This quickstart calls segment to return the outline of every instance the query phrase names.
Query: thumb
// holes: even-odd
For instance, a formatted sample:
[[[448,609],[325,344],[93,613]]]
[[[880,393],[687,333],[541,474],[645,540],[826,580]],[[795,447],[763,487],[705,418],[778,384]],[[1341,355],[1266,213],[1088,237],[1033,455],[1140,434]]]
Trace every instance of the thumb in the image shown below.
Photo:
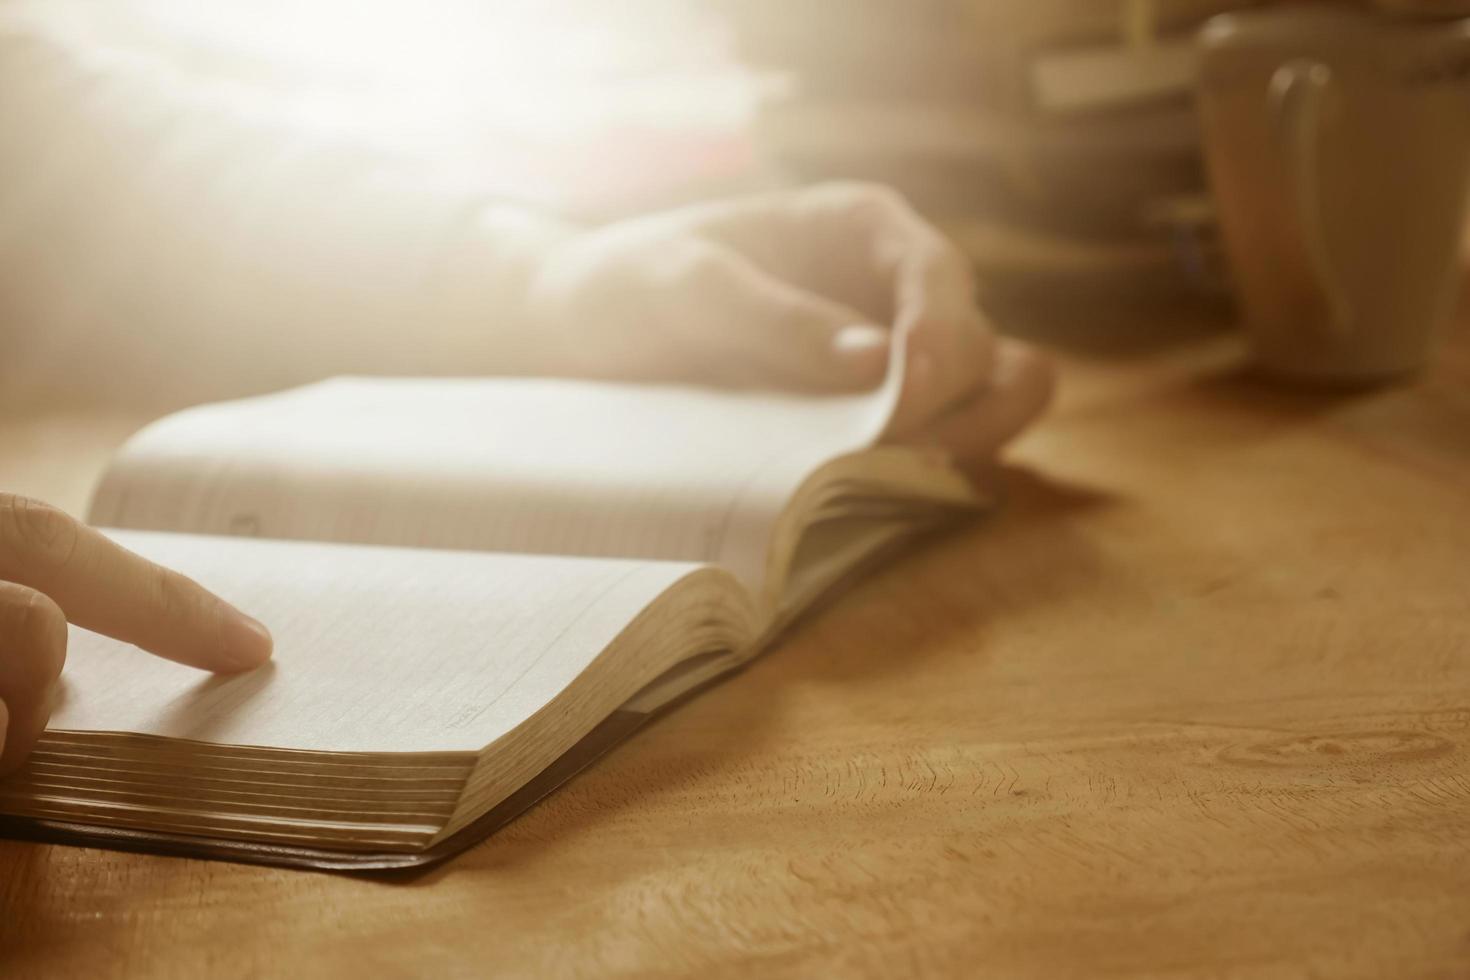
[[[881,380],[889,357],[891,332],[848,306],[776,278],[737,253],[721,250],[718,259],[707,264],[700,275],[701,315],[683,320],[682,330],[699,332],[698,344],[711,354],[721,380],[737,383],[774,386],[821,392],[851,391],[873,386]]]

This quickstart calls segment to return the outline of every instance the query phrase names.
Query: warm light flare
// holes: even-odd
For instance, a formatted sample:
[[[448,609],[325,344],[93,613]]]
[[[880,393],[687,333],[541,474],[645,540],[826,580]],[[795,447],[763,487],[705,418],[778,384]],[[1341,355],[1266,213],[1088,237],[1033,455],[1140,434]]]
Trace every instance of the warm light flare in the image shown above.
[[[98,57],[152,60],[161,68],[186,76],[190,84],[220,88],[237,100],[267,100],[296,119],[320,127],[371,131],[402,148],[407,138],[440,142],[453,132],[511,125],[519,132],[550,138],[628,122],[656,125],[725,124],[748,111],[753,99],[751,84],[711,78],[712,70],[729,66],[729,40],[722,26],[675,0],[651,0],[614,6],[577,0],[537,3],[454,0],[265,0],[247,5],[160,0],[99,3],[94,0],[63,0],[36,6],[29,12],[53,33],[64,32]]]

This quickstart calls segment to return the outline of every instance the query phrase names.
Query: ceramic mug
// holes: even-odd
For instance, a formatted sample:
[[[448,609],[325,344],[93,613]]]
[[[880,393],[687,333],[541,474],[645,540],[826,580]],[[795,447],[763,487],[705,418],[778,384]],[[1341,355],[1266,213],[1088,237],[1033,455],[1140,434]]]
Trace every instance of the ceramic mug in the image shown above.
[[[1244,319],[1258,360],[1273,372],[1295,377],[1339,381],[1371,381],[1411,371],[1423,365],[1453,313],[1461,267],[1460,249],[1470,164],[1470,20],[1408,20],[1351,8],[1323,6],[1223,15],[1208,22],[1202,30],[1198,97],[1207,166]]]

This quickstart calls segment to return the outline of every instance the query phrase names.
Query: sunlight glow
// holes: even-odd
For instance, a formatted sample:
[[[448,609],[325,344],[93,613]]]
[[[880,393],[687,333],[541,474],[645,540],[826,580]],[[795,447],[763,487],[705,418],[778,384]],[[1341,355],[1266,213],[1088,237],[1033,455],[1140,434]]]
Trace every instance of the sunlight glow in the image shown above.
[[[229,106],[231,111],[374,145],[397,158],[413,157],[461,180],[536,203],[555,205],[569,186],[574,197],[599,186],[586,178],[590,166],[611,174],[604,186],[638,181],[663,158],[731,151],[713,146],[745,123],[773,82],[736,69],[726,26],[687,0],[636,0],[615,4],[583,0],[261,0],[248,4],[183,0],[38,0],[30,6],[51,33],[66,33],[69,47],[88,51],[97,59],[125,60],[192,98]]]

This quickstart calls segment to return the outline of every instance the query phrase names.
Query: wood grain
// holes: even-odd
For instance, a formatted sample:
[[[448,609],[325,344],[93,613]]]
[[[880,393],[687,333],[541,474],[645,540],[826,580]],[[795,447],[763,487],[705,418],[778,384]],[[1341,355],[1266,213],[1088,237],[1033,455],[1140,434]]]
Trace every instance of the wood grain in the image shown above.
[[[426,878],[374,880],[0,842],[0,976],[21,977],[803,975],[1456,977],[1470,972],[1470,349],[1462,340],[1426,379],[1370,393],[1276,391],[1242,373],[1233,336],[1166,340],[1128,351],[1066,354],[1061,407],[1014,451],[1007,512],[895,565],[827,609],[749,671],[658,723],[489,842]],[[0,472],[8,489],[46,494],[77,510],[102,452],[131,422],[113,416],[85,424],[36,413],[0,427]],[[49,463],[36,442],[56,441]]]

